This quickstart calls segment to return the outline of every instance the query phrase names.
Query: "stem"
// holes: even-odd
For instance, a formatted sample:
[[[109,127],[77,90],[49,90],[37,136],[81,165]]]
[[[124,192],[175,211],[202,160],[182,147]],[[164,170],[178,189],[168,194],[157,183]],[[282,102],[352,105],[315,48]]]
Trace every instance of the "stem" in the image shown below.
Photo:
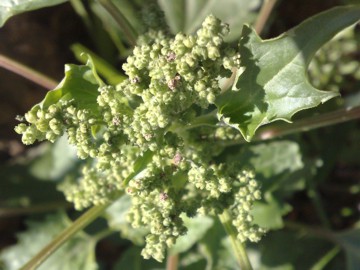
[[[324,255],[311,269],[312,270],[320,270],[324,269],[329,262],[341,251],[340,247],[336,246]]]
[[[331,223],[328,218],[324,209],[324,207],[321,199],[318,192],[317,191],[314,186],[313,181],[308,181],[309,188],[308,192],[308,196],[309,196],[315,208],[315,210],[317,213],[322,224],[325,228],[330,230],[331,228]]]
[[[173,254],[175,255],[170,255],[167,257],[166,270],[177,270],[178,268],[179,259],[179,255],[177,254]]]
[[[63,244],[79,231],[86,227],[90,223],[94,220],[109,206],[111,202],[105,204],[92,207],[76,220],[67,228],[63,231],[52,241],[46,246],[42,250],[23,266],[20,270],[32,270],[36,269],[53,253]]]
[[[332,242],[338,245],[338,241],[332,232],[327,229],[319,227],[315,227],[290,221],[286,221],[284,222],[285,228],[298,231],[303,231],[312,236],[322,238]]]
[[[37,205],[33,205],[28,207],[16,207],[0,208],[0,218],[7,217],[9,217],[21,215],[25,215],[37,213],[41,213],[51,211],[55,209],[64,208],[68,208],[72,205],[66,202],[61,201],[59,202],[48,202],[44,204]]]
[[[259,129],[251,141],[261,141],[273,139],[279,137],[296,133],[309,131],[314,129],[337,124],[353,120],[360,118],[360,107],[356,107],[354,108],[348,108],[340,109],[336,111],[310,117],[299,120],[293,123],[280,124],[276,126],[270,125]],[[242,144],[247,142],[242,138],[238,140],[226,141],[221,142],[221,145],[225,146],[225,147]]]
[[[93,238],[95,242],[97,242],[104,238],[108,237],[110,235],[115,233],[114,230],[107,228],[109,229],[105,229],[99,232],[92,237]]]
[[[318,128],[336,124],[341,123],[360,118],[360,107],[356,107],[354,108],[345,108],[335,111],[302,119],[290,124],[284,124],[278,127],[270,127],[261,129],[258,133],[254,138],[256,140],[264,140],[295,133],[299,132],[303,132]]]
[[[98,0],[101,6],[102,5],[104,9],[108,11],[109,13],[118,24],[123,31],[129,42],[132,46],[136,46],[136,36],[135,31],[133,28],[118,8],[109,0]]]
[[[264,1],[259,14],[255,23],[255,25],[254,27],[257,33],[260,34],[263,30],[266,23],[277,1],[278,0],[264,0]]]
[[[0,66],[25,78],[47,89],[54,89],[57,85],[58,83],[54,80],[28,67],[3,55],[1,53],[0,56]]]
[[[233,249],[235,253],[236,258],[242,270],[251,270],[253,269],[251,265],[250,261],[247,255],[245,247],[239,240],[237,237],[237,233],[233,225],[232,224],[232,218],[228,210],[223,210],[225,211],[221,214],[219,216],[220,221],[224,227],[225,231],[229,235]]]

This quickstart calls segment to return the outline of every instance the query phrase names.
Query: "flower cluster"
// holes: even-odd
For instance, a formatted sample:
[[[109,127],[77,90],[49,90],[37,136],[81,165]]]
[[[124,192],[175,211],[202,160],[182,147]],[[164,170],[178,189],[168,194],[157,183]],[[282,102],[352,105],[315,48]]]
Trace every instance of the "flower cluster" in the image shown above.
[[[80,107],[80,101],[73,97],[64,96],[49,106],[36,106],[24,116],[30,125],[22,123],[16,127],[16,131],[23,135],[23,142],[27,144],[46,139],[53,141],[66,132],[70,143],[76,146],[79,157],[86,160],[81,179],[64,182],[60,187],[68,200],[74,203],[76,208],[80,209],[114,200],[124,191],[131,196],[132,206],[127,217],[133,227],[145,227],[149,229],[143,254],[145,258],[153,257],[159,261],[163,260],[166,249],[172,246],[178,237],[187,232],[180,214],[186,214],[189,218],[200,214],[219,215],[227,208],[233,216],[233,224],[238,232],[238,238],[242,241],[258,241],[263,230],[252,224],[251,209],[254,201],[260,199],[259,187],[251,171],[241,170],[241,165],[235,162],[225,164],[216,158],[226,149],[220,141],[237,139],[239,135],[230,128],[217,124],[201,124],[212,109],[216,98],[221,92],[218,79],[231,75],[231,70],[239,65],[239,58],[236,51],[223,42],[223,38],[229,31],[228,26],[213,16],[208,16],[201,27],[194,35],[177,34],[173,39],[160,32],[150,32],[139,39],[139,43],[123,67],[129,78],[116,86],[99,86],[96,96],[90,103]]]

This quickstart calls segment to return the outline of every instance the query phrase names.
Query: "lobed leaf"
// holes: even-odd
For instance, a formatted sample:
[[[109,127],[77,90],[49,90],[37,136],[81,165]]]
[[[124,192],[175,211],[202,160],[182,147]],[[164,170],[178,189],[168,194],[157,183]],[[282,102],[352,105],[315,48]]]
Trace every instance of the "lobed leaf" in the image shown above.
[[[217,99],[218,115],[228,124],[238,129],[246,140],[250,141],[256,130],[261,126],[279,120],[291,122],[291,117],[298,111],[318,106],[319,104],[339,95],[336,91],[322,91],[315,88],[309,83],[307,72],[309,64],[317,50],[339,32],[360,19],[360,5],[334,8],[319,14],[305,21],[293,29],[274,39],[262,40],[250,26],[244,26],[240,43],[241,60],[243,68],[239,70],[232,91],[227,91]]]

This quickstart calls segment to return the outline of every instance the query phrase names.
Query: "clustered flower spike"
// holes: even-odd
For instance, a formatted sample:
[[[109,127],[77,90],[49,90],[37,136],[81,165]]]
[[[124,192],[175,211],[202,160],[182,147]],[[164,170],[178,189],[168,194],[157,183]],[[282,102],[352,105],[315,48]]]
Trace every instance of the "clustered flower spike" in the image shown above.
[[[219,77],[229,77],[233,68],[239,66],[239,57],[235,50],[224,43],[223,38],[229,31],[228,26],[210,14],[204,21],[201,28],[193,35],[178,34],[172,38],[161,32],[152,31],[138,39],[138,44],[123,67],[128,78],[116,87],[108,86],[100,86],[95,102],[95,107],[81,107],[76,99],[65,98],[47,107],[36,106],[24,116],[30,125],[22,123],[16,127],[16,131],[23,135],[23,142],[27,144],[46,139],[53,141],[66,132],[70,143],[77,147],[78,156],[87,161],[82,171],[82,178],[63,182],[60,186],[68,200],[74,203],[76,208],[80,209],[114,200],[124,191],[131,196],[132,206],[128,214],[128,221],[134,227],[146,227],[150,230],[145,240],[146,245],[142,253],[145,258],[152,257],[162,262],[166,250],[174,244],[179,236],[185,234],[187,230],[181,218],[182,214],[192,217],[199,214],[220,215],[226,208],[233,216],[233,224],[238,232],[238,238],[242,241],[258,241],[264,231],[254,224],[250,213],[253,203],[261,197],[260,188],[251,171],[241,169],[241,164],[234,162],[224,164],[217,160],[217,156],[221,154],[226,147],[221,144],[222,140],[237,139],[240,135],[230,128],[222,125],[188,127],[200,117],[214,108],[215,99],[221,92],[218,81]]]

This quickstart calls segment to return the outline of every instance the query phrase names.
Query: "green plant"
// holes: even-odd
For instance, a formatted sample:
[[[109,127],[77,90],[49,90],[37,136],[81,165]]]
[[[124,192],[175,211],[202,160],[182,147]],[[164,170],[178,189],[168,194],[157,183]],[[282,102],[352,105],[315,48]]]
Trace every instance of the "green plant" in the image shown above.
[[[172,35],[171,30],[180,30],[181,22],[176,3],[164,1],[145,5],[146,11],[142,22],[134,22],[111,1],[92,2],[99,13],[107,10],[120,26],[109,31],[111,39],[116,39],[115,29],[121,32],[124,39],[114,41],[118,48],[125,48],[124,42],[136,45],[123,67],[124,75],[103,64],[102,59],[86,54],[86,65],[65,65],[65,77],[57,87],[48,93],[42,102],[34,106],[15,129],[26,145],[45,140],[56,142],[65,135],[69,144],[75,146],[77,155],[82,161],[57,186],[77,210],[89,209],[70,225],[68,221],[56,231],[63,231],[21,268],[34,270],[52,253],[67,241],[61,252],[68,255],[72,246],[81,246],[87,237],[94,248],[96,241],[116,231],[120,231],[123,237],[145,245],[141,252],[142,256],[162,262],[168,252],[168,265],[176,261],[179,253],[189,252],[188,266],[192,268],[191,259],[202,269],[205,257],[207,269],[232,269],[238,265],[243,269],[252,269],[245,245],[247,241],[258,242],[266,231],[284,228],[283,216],[291,210],[287,200],[297,190],[307,189],[314,202],[325,225],[330,223],[323,211],[312,179],[319,167],[314,160],[302,158],[299,140],[276,140],[266,143],[247,143],[253,140],[272,139],[279,136],[359,117],[359,110],[346,108],[315,117],[311,116],[289,125],[274,125],[270,123],[280,120],[290,122],[296,112],[315,107],[339,95],[339,90],[321,91],[311,85],[307,74],[310,63],[317,51],[337,34],[360,19],[359,5],[338,7],[316,15],[275,39],[262,40],[250,25],[233,31],[227,42],[228,26],[212,15],[207,16],[198,30],[196,26],[184,24],[189,34]],[[342,244],[348,257],[348,266],[356,265],[358,258],[353,253],[351,236],[359,229],[346,233],[323,232],[324,238]],[[108,219],[110,230],[101,231],[93,236],[75,234],[101,215]],[[66,219],[63,214],[58,214],[42,225],[32,225],[28,235],[18,238],[25,247],[28,236],[33,242],[33,232],[37,226],[45,231],[53,229],[53,224]],[[279,241],[283,246],[297,236],[289,232],[277,232],[264,239],[263,247],[273,246]],[[307,261],[316,270],[327,264],[340,250],[334,247],[322,260]],[[22,250],[10,249],[0,256],[9,265],[10,258]],[[304,229],[310,234],[319,235],[317,231],[288,222],[288,228]],[[165,11],[165,15],[175,17],[169,28],[164,26],[165,19],[159,6]],[[262,15],[273,7],[274,1],[264,1]],[[97,268],[93,259],[79,267],[86,269]],[[222,224],[230,239],[231,249],[225,239],[218,221]],[[116,84],[109,85],[110,80],[109,71],[116,74]],[[236,259],[234,263],[224,255],[216,252],[217,248]],[[305,245],[316,245],[313,239],[300,239]],[[257,32],[261,31],[265,14],[257,23]],[[191,253],[190,249],[197,242],[201,250]],[[239,35],[239,44],[231,43]],[[74,6],[81,10],[81,4],[74,2]],[[186,269],[186,256],[181,265]],[[321,31],[317,31],[317,25],[323,25]],[[135,39],[136,32],[144,32]],[[138,250],[128,251],[138,255]],[[257,248],[251,245],[247,251]]]

